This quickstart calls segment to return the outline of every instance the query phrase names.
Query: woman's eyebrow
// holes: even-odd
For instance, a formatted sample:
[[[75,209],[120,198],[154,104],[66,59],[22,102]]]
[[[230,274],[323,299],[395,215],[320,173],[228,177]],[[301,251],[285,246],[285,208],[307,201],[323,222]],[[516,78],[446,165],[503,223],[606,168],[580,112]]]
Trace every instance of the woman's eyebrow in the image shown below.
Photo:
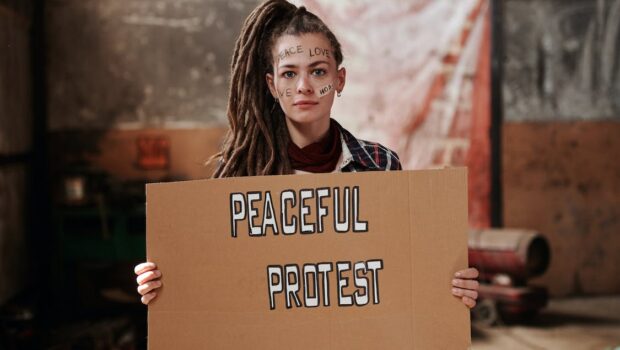
[[[279,68],[297,68],[298,66],[294,64],[288,64],[284,65],[280,65]]]
[[[320,60],[321,61],[316,61],[310,64],[309,67],[315,67],[321,64],[325,64],[329,65],[329,62],[328,61]]]
[[[308,65],[308,67],[313,68],[321,64],[324,64],[329,65],[329,63],[328,61],[320,60],[318,61],[316,61]],[[298,68],[298,65],[292,64],[287,64],[283,65],[280,65],[279,68]]]

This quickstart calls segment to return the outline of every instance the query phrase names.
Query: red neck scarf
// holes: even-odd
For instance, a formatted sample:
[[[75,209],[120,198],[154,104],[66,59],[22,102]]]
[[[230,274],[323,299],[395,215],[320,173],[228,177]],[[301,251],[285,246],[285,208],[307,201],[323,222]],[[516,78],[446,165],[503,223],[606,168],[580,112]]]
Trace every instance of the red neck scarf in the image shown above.
[[[326,136],[321,140],[311,144],[301,149],[291,141],[288,148],[288,154],[293,169],[313,173],[323,173],[332,172],[335,168],[340,158],[342,147],[340,137],[340,132],[335,123],[331,120],[329,130]]]

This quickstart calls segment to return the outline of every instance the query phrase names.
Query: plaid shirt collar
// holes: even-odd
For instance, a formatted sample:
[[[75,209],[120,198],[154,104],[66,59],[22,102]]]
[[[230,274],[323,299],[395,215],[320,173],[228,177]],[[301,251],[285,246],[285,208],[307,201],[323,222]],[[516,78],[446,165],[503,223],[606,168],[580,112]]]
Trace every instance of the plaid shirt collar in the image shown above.
[[[335,125],[339,127],[342,145],[342,161],[340,165],[340,171],[343,172],[370,170],[383,170],[370,156],[364,147],[364,145],[347,130],[334,120]]]

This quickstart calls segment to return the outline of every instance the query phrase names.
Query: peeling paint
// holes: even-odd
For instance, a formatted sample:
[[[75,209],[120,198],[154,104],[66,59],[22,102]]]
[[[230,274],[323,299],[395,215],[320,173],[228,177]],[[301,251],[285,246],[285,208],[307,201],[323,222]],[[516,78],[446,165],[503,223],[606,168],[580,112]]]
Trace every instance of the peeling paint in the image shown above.
[[[222,88],[229,75],[229,64],[235,41],[244,20],[259,0],[234,0],[230,1],[210,0],[134,0],[62,1],[52,1],[47,7],[47,20],[50,93],[49,100],[50,126],[52,130],[102,128],[127,123],[143,123],[144,127],[160,125],[168,120],[177,121],[181,120],[209,125],[226,123],[227,89]],[[218,22],[220,27],[214,35]]]
[[[620,119],[620,0],[599,0],[541,1],[507,0],[505,7],[505,42],[506,52],[504,84],[503,88],[505,117],[508,121],[581,120]]]
[[[123,22],[129,24],[135,25],[156,26],[182,29],[188,32],[197,32],[201,30],[201,22],[199,17],[187,18],[168,18],[149,16],[143,16],[131,15],[123,17]]]

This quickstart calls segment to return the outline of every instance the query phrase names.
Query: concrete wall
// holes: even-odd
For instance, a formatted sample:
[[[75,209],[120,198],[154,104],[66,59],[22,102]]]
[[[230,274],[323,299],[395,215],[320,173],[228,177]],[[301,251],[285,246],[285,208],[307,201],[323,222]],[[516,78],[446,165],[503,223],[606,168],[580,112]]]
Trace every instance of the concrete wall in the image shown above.
[[[236,0],[232,1],[212,0],[58,0],[47,2],[46,15],[47,20],[49,71],[49,121],[51,130],[102,128],[122,125],[136,128],[145,127],[166,127],[220,124],[225,121],[225,113],[229,63],[234,43],[244,19],[256,4],[257,0]]]
[[[203,0],[57,0],[46,3],[48,54],[48,97],[51,156],[59,161],[52,165],[52,175],[59,178],[68,168],[61,167],[84,159],[122,180],[155,180],[163,178],[192,179],[209,177],[210,169],[203,166],[204,161],[216,151],[223,133],[222,126],[227,124],[225,113],[227,100],[229,67],[232,51],[244,19],[255,6],[259,0]],[[146,171],[136,166],[136,139],[145,135],[161,135],[170,139],[171,163],[168,170]],[[60,186],[56,177],[55,189]]]
[[[620,157],[620,0],[581,0],[559,1],[510,0],[505,2],[504,34],[505,38],[504,86],[503,166],[504,221],[506,226],[538,229],[549,239],[552,249],[552,264],[547,274],[537,281],[548,286],[554,295],[620,293],[620,167],[617,161]]]
[[[523,227],[537,229],[550,240],[552,254],[550,269],[538,282],[548,285],[553,295],[620,293],[620,162],[620,123],[616,122],[579,122],[509,123],[504,126],[503,165],[504,207],[505,225],[509,227]]]
[[[68,153],[80,159],[86,159],[95,169],[103,169],[116,180],[125,181],[160,181],[164,179],[187,180],[209,178],[214,170],[213,165],[205,166],[206,161],[219,150],[220,142],[227,128],[223,127],[180,129],[99,130],[86,132],[82,131],[59,131],[50,133],[50,142],[52,146],[49,153],[51,159],[57,160],[51,166],[56,181],[55,186],[58,190],[63,172],[70,168],[71,163],[76,158],[68,157]],[[169,166],[165,169],[146,170],[138,166],[138,140],[142,137],[150,137],[163,138],[169,143]],[[80,153],[76,150],[89,141],[84,140],[94,136],[98,141],[97,147],[104,151]]]
[[[31,149],[32,114],[31,105],[32,97],[30,67],[30,41],[31,1],[11,1],[1,0],[0,5],[0,305],[20,291],[26,285],[29,259],[25,225],[26,201],[25,203],[28,170],[25,161],[12,162],[2,164],[2,160],[28,153]]]
[[[505,84],[503,90],[506,121],[544,121],[610,119],[620,121],[620,0],[509,0],[504,2],[505,6],[504,30],[506,51],[504,64]]]

